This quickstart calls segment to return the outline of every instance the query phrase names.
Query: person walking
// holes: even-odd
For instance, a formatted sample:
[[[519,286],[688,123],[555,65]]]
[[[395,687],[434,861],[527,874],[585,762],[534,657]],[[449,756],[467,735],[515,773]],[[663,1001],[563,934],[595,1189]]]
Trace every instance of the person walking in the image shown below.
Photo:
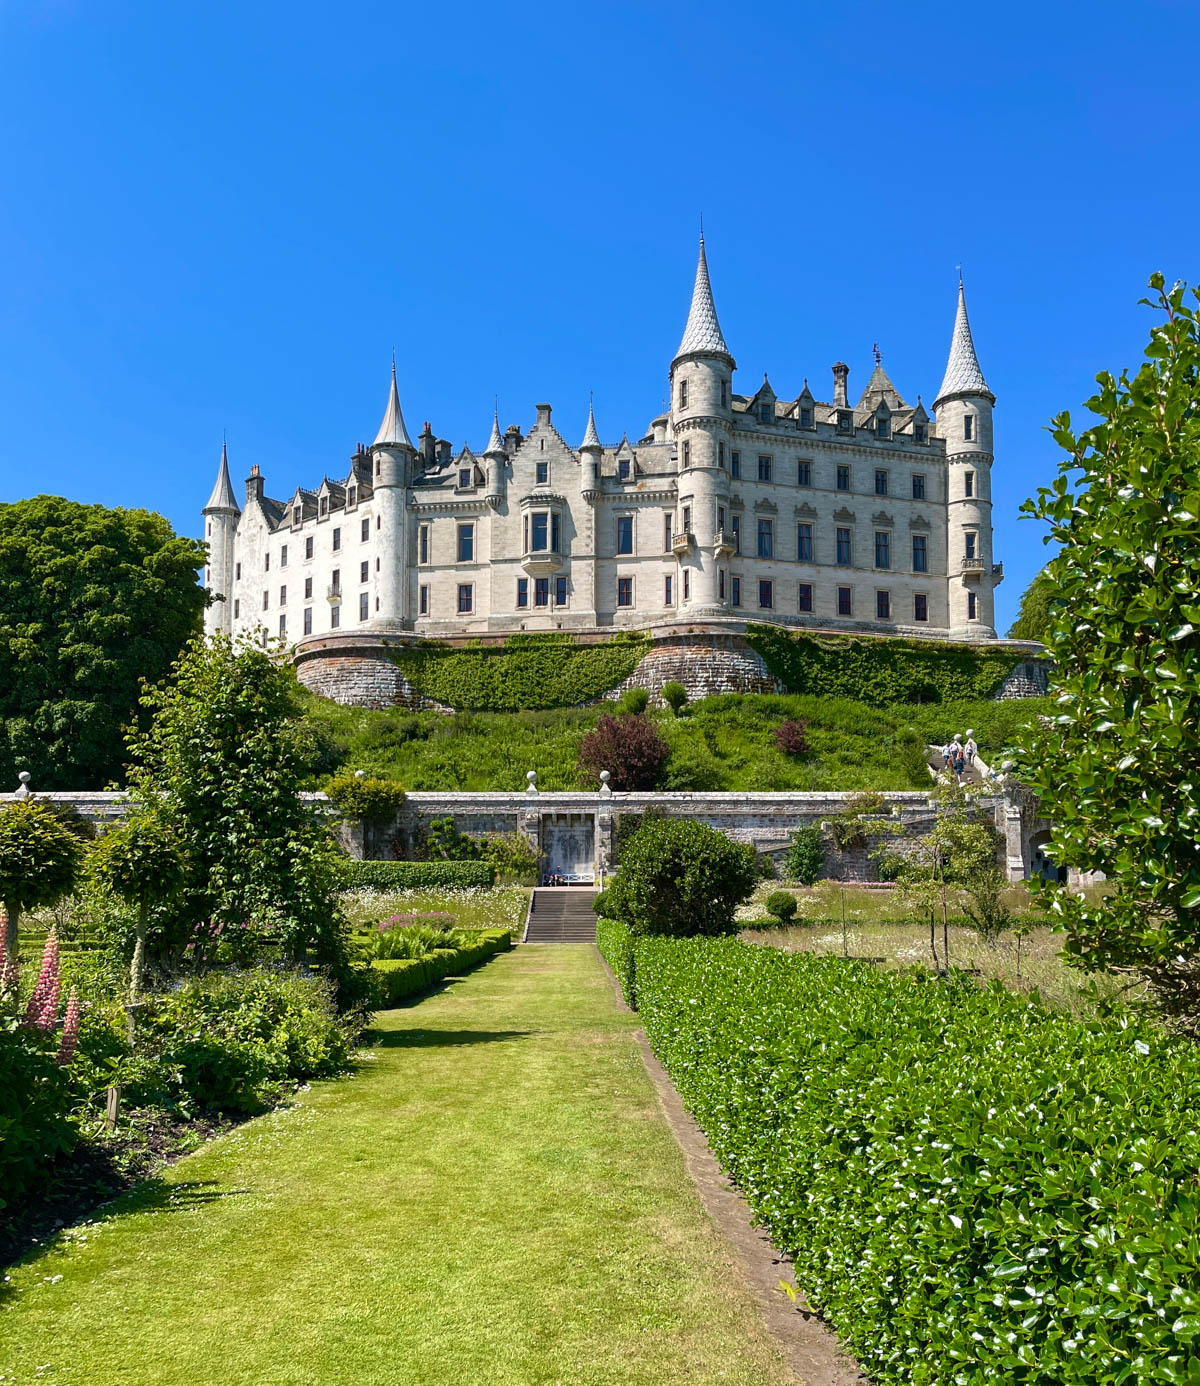
[[[967,729],[966,734],[966,740],[963,748],[966,765],[969,770],[973,770],[978,751],[978,747],[972,729]]]
[[[950,767],[955,775],[957,782],[961,784],[965,766],[965,758],[961,735],[955,733],[951,745],[951,754]]]

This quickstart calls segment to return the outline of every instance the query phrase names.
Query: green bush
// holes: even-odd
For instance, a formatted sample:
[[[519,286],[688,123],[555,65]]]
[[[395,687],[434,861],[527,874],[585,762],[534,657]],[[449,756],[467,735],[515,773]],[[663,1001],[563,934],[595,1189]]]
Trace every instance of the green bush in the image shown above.
[[[72,1117],[73,1099],[67,1072],[56,1063],[57,1035],[47,1037],[27,1029],[0,1028],[0,1208],[13,1204],[42,1179],[47,1162],[72,1150],[79,1130]]]
[[[645,712],[649,706],[650,696],[648,690],[643,687],[631,687],[624,692],[619,701],[621,710],[632,715],[639,715]]]
[[[665,703],[671,708],[673,714],[678,717],[683,707],[688,701],[688,695],[686,689],[682,683],[672,680],[663,684],[660,690],[660,695]]]
[[[351,860],[346,863],[347,889],[375,889],[387,891],[433,888],[463,889],[489,887],[495,883],[496,867],[489,861],[436,861],[420,862],[364,861]]]
[[[325,791],[330,801],[342,816],[375,823],[388,823],[393,819],[403,804],[405,796],[403,786],[394,780],[372,776],[357,777],[354,772],[346,771],[331,778],[326,785]]]
[[[465,710],[513,712],[528,709],[546,709],[576,706],[594,701],[630,675],[648,648],[647,638],[639,633],[596,644],[577,646],[569,635],[550,634],[510,636],[503,646],[459,649],[428,644],[393,654],[393,658],[414,691],[444,706]]]
[[[626,1002],[630,1007],[636,1009],[636,995],[633,938],[626,926],[618,920],[601,916],[598,920],[596,935],[597,947],[617,978]]]
[[[916,972],[898,973],[843,959],[786,953],[731,940],[646,938],[634,941],[637,1005],[650,1042],[724,1166],[779,1249],[794,1260],[795,1280],[876,1382],[945,1386],[998,1381],[1089,1386],[1101,1382],[1162,1383],[1195,1380],[1195,1287],[1200,1270],[1200,1200],[1196,1195],[1200,1053],[1193,1047],[1126,1018],[1080,1022],[1022,995]]]
[[[371,963],[372,987],[372,1003],[376,1009],[387,1009],[396,1005],[405,998],[425,990],[447,977],[470,969],[511,947],[511,934],[507,929],[472,931],[469,942],[457,948],[437,949],[418,959],[379,959]]]
[[[774,627],[750,625],[745,639],[790,692],[851,699],[877,706],[901,703],[938,703],[959,699],[981,699],[991,697],[1024,656],[971,645],[956,645],[898,639],[795,635]]]
[[[776,891],[767,896],[765,903],[765,910],[782,926],[786,926],[791,922],[797,912],[798,904],[795,896],[786,891]]]
[[[824,850],[819,827],[814,826],[796,830],[791,834],[789,847],[785,857],[785,871],[788,878],[806,886],[814,884],[819,878],[824,866]]]

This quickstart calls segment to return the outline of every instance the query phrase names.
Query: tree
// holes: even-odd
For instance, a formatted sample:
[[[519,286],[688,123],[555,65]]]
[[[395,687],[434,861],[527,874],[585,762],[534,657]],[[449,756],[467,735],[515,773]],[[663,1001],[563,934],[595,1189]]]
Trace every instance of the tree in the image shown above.
[[[791,834],[790,843],[785,859],[785,870],[787,877],[803,885],[811,885],[815,883],[824,867],[824,851],[820,828],[815,826],[797,829]]]
[[[791,923],[797,911],[798,903],[795,896],[787,891],[775,891],[768,896],[765,902],[767,913],[776,919],[781,927],[785,927]]]
[[[1009,638],[1044,642],[1051,627],[1056,593],[1052,578],[1048,574],[1047,569],[1043,568],[1033,578],[1021,598],[1017,618],[1008,631]]]
[[[773,736],[777,747],[785,755],[796,757],[809,754],[812,750],[807,738],[807,722],[802,719],[788,719],[774,729]]]
[[[750,896],[759,878],[754,847],[734,842],[721,832],[692,820],[647,817],[624,846],[619,873],[606,891],[605,916],[623,921],[633,934],[665,934],[681,937],[724,934],[733,931],[735,909]]]
[[[619,716],[602,714],[595,728],[582,739],[579,750],[580,765],[598,782],[601,770],[610,771],[610,787],[617,791],[651,790],[657,787],[670,754],[670,748],[650,720],[642,714],[627,713]]]
[[[122,776],[125,726],[138,716],[139,681],[156,682],[164,678],[185,642],[199,631],[206,596],[196,577],[204,562],[204,545],[175,535],[165,518],[149,512],[84,505],[48,495],[0,506],[0,784],[12,785],[17,769],[29,768],[39,788],[96,789]]]
[[[0,809],[0,897],[7,915],[5,934],[5,956],[12,961],[18,957],[19,922],[22,911],[50,904],[72,890],[84,851],[80,842],[50,808],[34,799],[14,800]]]
[[[136,803],[160,813],[177,833],[186,866],[178,900],[151,920],[160,943],[181,952],[189,943],[196,952],[226,951],[240,957],[267,943],[291,958],[312,954],[318,962],[341,963],[344,950],[335,894],[341,872],[323,809],[300,795],[311,766],[312,746],[299,714],[295,672],[252,643],[220,640],[193,642],[178,663],[172,683],[146,691],[141,702],[152,720],[147,732],[131,736],[130,790]]]
[[[1037,792],[1053,828],[1049,853],[1058,865],[1102,871],[1117,888],[1101,902],[1053,888],[1043,899],[1067,932],[1067,955],[1087,969],[1128,968],[1149,979],[1171,1011],[1195,1018],[1200,989],[1200,603],[1200,323],[1182,284],[1167,291],[1160,273],[1149,281],[1162,316],[1152,329],[1145,360],[1134,374],[1098,375],[1098,391],[1085,406],[1098,420],[1077,435],[1066,412],[1053,420],[1053,437],[1065,453],[1057,480],[1022,508],[1045,523],[1060,548],[1045,570],[1058,596],[1046,642],[1055,664],[1050,718],[1029,725],[1019,749],[1019,773]]]
[[[664,701],[671,709],[674,716],[678,717],[683,707],[688,701],[688,696],[686,688],[682,683],[672,680],[663,684],[660,690],[660,694]]]

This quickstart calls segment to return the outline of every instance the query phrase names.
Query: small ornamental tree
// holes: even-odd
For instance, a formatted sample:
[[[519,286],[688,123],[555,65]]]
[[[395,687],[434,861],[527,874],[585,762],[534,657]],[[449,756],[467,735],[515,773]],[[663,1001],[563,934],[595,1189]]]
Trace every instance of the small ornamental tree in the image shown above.
[[[386,823],[392,820],[403,804],[405,796],[403,786],[396,781],[380,777],[367,776],[359,777],[353,772],[346,771],[330,779],[326,786],[326,793],[330,801],[342,815],[372,823]]]
[[[795,757],[806,755],[812,751],[806,735],[807,723],[801,719],[789,719],[775,728],[773,734],[776,745],[783,754]]]
[[[786,926],[791,923],[797,911],[798,905],[795,896],[787,891],[775,891],[768,896],[765,902],[767,913],[777,920],[780,926]]]
[[[649,719],[639,714],[617,716],[603,714],[595,728],[581,740],[579,758],[582,767],[598,784],[601,771],[610,771],[610,787],[616,791],[650,790],[657,787],[670,754],[669,746]]]
[[[661,686],[660,695],[665,703],[671,708],[673,714],[678,717],[683,707],[688,701],[687,691],[683,684],[677,681],[668,681]]]
[[[1145,976],[1172,1012],[1195,1025],[1200,1014],[1200,611],[1200,324],[1192,293],[1156,274],[1150,282],[1159,313],[1144,360],[1135,374],[1098,375],[1098,391],[1085,405],[1096,421],[1077,434],[1065,412],[1053,421],[1052,435],[1065,453],[1057,480],[1022,509],[1049,526],[1049,539],[1061,546],[1044,571],[1057,596],[1045,640],[1054,662],[1051,715],[1028,725],[1020,745],[1018,774],[1040,795],[1041,811],[1053,825],[1049,854],[1058,866],[1103,872],[1116,889],[1099,901],[1050,886],[1042,899],[1067,932],[1066,955],[1087,969],[1125,968]]]
[[[721,832],[695,821],[664,818],[646,818],[624,847],[619,873],[606,891],[605,916],[621,920],[634,935],[665,934],[680,937],[732,933],[736,908],[750,897],[759,877],[753,846],[735,843]]]
[[[6,911],[5,952],[9,960],[18,958],[19,919],[23,911],[51,904],[73,889],[83,854],[82,844],[51,809],[34,799],[12,801],[0,809],[0,898]]]
[[[631,687],[625,691],[620,700],[620,705],[623,712],[637,716],[645,712],[649,705],[650,697],[648,690],[642,687]]]
[[[790,844],[785,859],[785,870],[787,877],[804,885],[813,885],[819,877],[824,866],[824,850],[819,827],[814,826],[796,830],[791,835]]]

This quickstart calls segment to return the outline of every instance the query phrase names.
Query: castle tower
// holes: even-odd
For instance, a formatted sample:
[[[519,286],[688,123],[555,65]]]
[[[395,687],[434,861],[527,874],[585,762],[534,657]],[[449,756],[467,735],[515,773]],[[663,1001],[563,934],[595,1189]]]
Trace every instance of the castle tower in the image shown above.
[[[241,512],[231,486],[226,443],[223,441],[217,479],[210,497],[202,512],[205,518],[205,537],[208,550],[208,560],[205,584],[215,599],[206,609],[204,617],[204,629],[207,636],[223,635],[228,636],[232,633],[232,595],[234,567],[234,540]]]
[[[701,234],[698,262],[690,309],[683,337],[670,369],[671,404],[670,422],[677,449],[679,511],[676,516],[676,553],[679,561],[678,608],[680,615],[725,614],[729,607],[719,594],[718,567],[723,555],[717,548],[717,506],[726,504],[729,492],[729,432],[732,416],[732,374],[737,366],[724,340],[716,313],[706,259],[704,239]],[[685,585],[689,590],[689,600],[683,601]]]
[[[493,511],[499,510],[505,498],[507,453],[498,426],[498,406],[494,411],[492,430],[486,447],[483,453],[486,469],[486,478],[485,501]]]
[[[377,592],[378,608],[374,615],[374,625],[387,627],[403,626],[408,621],[407,600],[408,538],[406,516],[407,492],[416,451],[407,432],[399,401],[394,358],[390,389],[384,417],[371,448],[374,504],[377,521],[376,542],[381,563]]]
[[[991,467],[993,460],[993,408],[995,400],[984,379],[976,355],[966,309],[964,289],[960,278],[956,315],[946,373],[934,404],[938,435],[945,440],[947,461],[947,555],[949,628],[953,637],[981,640],[995,638],[991,500]]]
[[[603,448],[599,438],[594,419],[594,405],[590,402],[587,428],[585,436],[578,449],[582,463],[581,491],[583,500],[590,505],[594,503],[600,487],[600,470]]]

